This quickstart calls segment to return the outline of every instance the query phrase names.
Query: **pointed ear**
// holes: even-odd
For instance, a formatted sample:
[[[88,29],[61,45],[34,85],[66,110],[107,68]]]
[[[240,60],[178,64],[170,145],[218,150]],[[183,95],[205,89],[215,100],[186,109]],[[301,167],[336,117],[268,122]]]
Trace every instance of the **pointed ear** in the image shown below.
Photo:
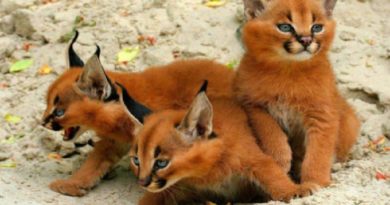
[[[243,0],[244,6],[244,12],[246,20],[251,20],[257,17],[262,13],[265,8],[266,5],[269,0]]]
[[[109,78],[108,78],[100,61],[98,57],[99,51],[100,53],[100,49],[97,45],[97,50],[95,54],[89,59],[85,65],[82,73],[79,77],[77,81],[75,86],[76,90],[88,96],[93,99],[98,99],[104,101],[108,101],[115,100],[119,99],[119,97]]]
[[[321,0],[323,1],[323,5],[327,16],[329,17],[332,16],[334,8],[336,4],[337,0]]]
[[[177,129],[183,133],[184,140],[190,143],[199,138],[207,138],[212,132],[213,109],[211,104],[205,92],[201,91],[197,95],[181,123]]]
[[[84,63],[74,50],[73,47],[73,45],[76,41],[78,37],[79,33],[76,29],[75,31],[75,34],[68,48],[68,60],[69,66],[70,68],[83,67],[84,65]]]
[[[122,84],[118,83],[116,83],[120,88],[120,97],[121,101],[125,107],[128,112],[129,116],[136,119],[138,121],[143,124],[144,120],[144,118],[148,115],[152,113],[152,111],[148,108],[142,104],[138,102],[130,96],[125,88]]]

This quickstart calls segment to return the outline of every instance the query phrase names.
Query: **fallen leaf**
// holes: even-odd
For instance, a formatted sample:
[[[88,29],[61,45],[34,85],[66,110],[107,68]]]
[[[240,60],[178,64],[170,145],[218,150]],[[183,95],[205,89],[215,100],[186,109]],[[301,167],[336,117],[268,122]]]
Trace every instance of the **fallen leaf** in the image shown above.
[[[135,59],[138,55],[140,51],[140,48],[138,47],[133,47],[129,48],[124,48],[120,51],[118,52],[117,57],[117,62],[120,63],[126,63],[131,61]]]
[[[48,156],[49,159],[54,159],[58,160],[62,159],[62,156],[57,153],[49,153]]]
[[[74,22],[74,24],[78,24],[82,22],[83,20],[84,22],[84,17],[80,16],[76,16]]]
[[[12,159],[10,160],[5,161],[1,163],[0,164],[0,168],[15,168],[16,166],[16,162]]]
[[[210,7],[214,8],[222,6],[225,4],[226,4],[226,0],[209,0],[205,2],[204,5]]]
[[[140,35],[137,40],[138,40],[139,43],[146,41],[151,45],[156,45],[154,44],[158,41],[157,40],[156,38],[152,36],[148,36]]]
[[[377,171],[375,176],[377,180],[385,180],[389,179],[390,176],[387,175],[379,171]]]
[[[238,61],[236,60],[233,60],[229,61],[226,65],[229,69],[233,70],[236,66],[238,63]]]
[[[138,42],[143,42],[145,40],[145,36],[142,35],[138,36],[138,40],[137,38]]]
[[[386,139],[384,135],[382,135],[380,136],[371,142],[375,145],[379,145],[384,143]]]
[[[33,60],[31,59],[26,59],[18,61],[11,65],[10,69],[8,70],[12,73],[23,71],[32,66],[33,62]]]
[[[23,119],[21,117],[14,115],[10,114],[6,114],[4,117],[5,120],[10,123],[15,123],[13,124],[18,123]]]
[[[3,82],[1,82],[0,85],[0,89],[4,88],[8,88],[9,86],[7,83]]]
[[[23,45],[23,50],[27,52],[29,51],[32,45],[31,43],[27,42],[26,41]]]
[[[44,75],[49,74],[53,71],[53,68],[51,67],[46,64],[44,65],[40,68],[39,68],[38,72],[40,75]]]
[[[372,151],[379,152],[388,151],[389,147],[384,147],[386,141],[386,137],[383,135],[380,136],[373,140],[371,140],[363,147],[371,149]]]
[[[151,36],[149,36],[145,39],[149,42],[150,45],[154,45],[157,41],[155,37]]]

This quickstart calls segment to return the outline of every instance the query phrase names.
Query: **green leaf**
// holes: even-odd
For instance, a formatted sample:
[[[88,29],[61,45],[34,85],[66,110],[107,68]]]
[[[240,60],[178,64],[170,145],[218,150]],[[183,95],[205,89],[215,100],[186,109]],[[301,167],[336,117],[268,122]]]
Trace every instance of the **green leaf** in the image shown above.
[[[125,63],[131,61],[137,57],[140,51],[140,48],[138,47],[133,47],[131,48],[123,48],[119,53],[118,51],[117,58],[117,62],[120,63]]]
[[[233,70],[236,66],[238,63],[238,61],[236,60],[233,60],[229,61],[226,65],[229,69]]]
[[[10,114],[6,114],[4,117],[5,120],[10,123],[18,123],[22,120],[21,117],[14,115]]]
[[[16,167],[16,163],[13,159],[9,159],[11,160],[8,160],[4,162],[0,163],[0,168],[14,168]]]
[[[12,73],[23,71],[32,66],[33,62],[33,60],[31,59],[26,59],[18,61],[11,65],[10,69],[8,70]]]

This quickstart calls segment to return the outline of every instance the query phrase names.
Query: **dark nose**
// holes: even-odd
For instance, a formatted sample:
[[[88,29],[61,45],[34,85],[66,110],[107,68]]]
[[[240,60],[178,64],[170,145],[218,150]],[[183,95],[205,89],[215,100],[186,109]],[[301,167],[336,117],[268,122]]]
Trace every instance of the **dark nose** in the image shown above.
[[[139,179],[138,181],[138,184],[144,187],[145,187],[149,186],[152,180],[151,176],[149,176],[143,179]]]
[[[306,47],[307,46],[309,46],[312,42],[312,37],[310,36],[303,36],[298,39],[298,40],[302,45]]]

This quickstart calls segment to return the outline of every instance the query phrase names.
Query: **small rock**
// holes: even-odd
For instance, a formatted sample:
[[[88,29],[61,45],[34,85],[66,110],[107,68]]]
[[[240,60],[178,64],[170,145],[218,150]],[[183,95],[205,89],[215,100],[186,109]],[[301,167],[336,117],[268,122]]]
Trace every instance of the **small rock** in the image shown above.
[[[8,72],[11,65],[9,62],[0,62],[0,73],[4,74]]]
[[[62,156],[63,156],[67,155],[76,151],[76,148],[74,143],[72,142],[67,142],[63,141],[62,140],[60,149],[58,153]]]
[[[161,65],[166,64],[173,60],[173,57],[171,53],[172,53],[170,49],[166,47],[151,47],[144,51],[143,57],[144,61],[147,65]]]
[[[340,39],[344,41],[350,41],[355,39],[356,36],[357,35],[349,31],[341,31],[339,35]]]
[[[40,150],[36,148],[30,148],[23,152],[22,156],[26,158],[27,160],[31,160],[35,159],[39,156],[40,152]]]
[[[61,141],[63,141],[52,134],[48,131],[43,131],[40,137],[40,141],[43,147],[49,150],[50,151],[58,151],[61,146]]]
[[[342,164],[340,163],[335,163],[334,165],[333,163],[332,170],[334,172],[336,172],[342,169]]]
[[[21,8],[25,8],[34,4],[35,0],[4,0],[0,1],[0,11],[2,11],[8,14],[9,13],[11,13],[17,9]]]
[[[9,159],[11,157],[11,153],[6,153],[0,152],[0,161],[3,161]]]
[[[31,37],[32,35],[36,30],[33,25],[34,25],[33,21],[34,17],[34,15],[31,11],[23,9],[22,9],[15,11],[13,14],[14,23],[15,27],[15,33],[24,37]]]
[[[8,146],[2,145],[0,145],[0,161],[2,161],[6,160],[11,157],[11,152]]]
[[[14,32],[15,28],[12,15],[7,15],[0,19],[0,30],[4,32],[5,33],[10,34]]]
[[[12,52],[16,49],[17,44],[15,39],[11,37],[1,37],[0,40],[0,59],[6,57],[10,56]]]

